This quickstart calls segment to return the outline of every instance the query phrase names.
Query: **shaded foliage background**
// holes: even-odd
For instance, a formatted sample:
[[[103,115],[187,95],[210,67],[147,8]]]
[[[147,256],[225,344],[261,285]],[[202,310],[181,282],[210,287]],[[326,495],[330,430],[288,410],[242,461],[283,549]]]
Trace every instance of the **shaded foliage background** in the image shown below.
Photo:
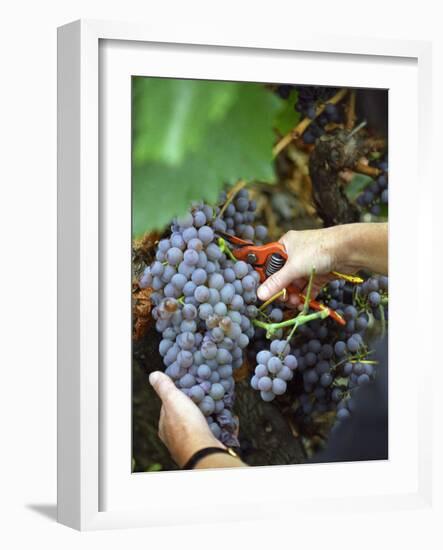
[[[275,138],[274,128],[288,129],[295,124],[299,115],[293,108],[288,109],[288,104],[267,90],[262,84],[250,83],[221,82],[133,77],[133,231],[136,236],[153,229],[162,229],[174,216],[184,214],[191,201],[205,200],[214,203],[223,187],[240,179],[261,181],[271,183],[276,181],[272,155],[272,148]]]

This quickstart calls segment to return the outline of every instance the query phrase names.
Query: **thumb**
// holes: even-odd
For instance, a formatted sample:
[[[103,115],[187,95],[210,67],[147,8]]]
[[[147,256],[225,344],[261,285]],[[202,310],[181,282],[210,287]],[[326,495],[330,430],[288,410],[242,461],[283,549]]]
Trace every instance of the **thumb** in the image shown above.
[[[149,376],[149,381],[155,391],[163,403],[170,398],[174,394],[178,391],[175,385],[169,376],[159,371],[154,371]]]
[[[259,299],[263,301],[267,300],[274,295],[284,288],[290,285],[290,284],[294,278],[293,274],[293,270],[289,262],[287,262],[281,269],[264,281],[264,283],[258,288],[257,293]]]

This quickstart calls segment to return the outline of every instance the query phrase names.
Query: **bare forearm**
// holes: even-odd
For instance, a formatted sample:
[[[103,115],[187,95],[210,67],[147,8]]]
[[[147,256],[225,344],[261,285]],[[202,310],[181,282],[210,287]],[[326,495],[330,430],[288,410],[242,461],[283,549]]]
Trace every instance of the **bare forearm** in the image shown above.
[[[288,260],[280,270],[264,281],[257,291],[258,296],[263,302],[287,286],[294,284],[302,289],[313,267],[316,269],[317,278],[315,282],[314,295],[327,281],[331,274],[336,271],[347,274],[354,273],[362,269],[381,274],[388,274],[388,223],[357,223],[335,226],[323,229],[287,232],[280,240],[287,252]],[[299,305],[293,301],[294,306]]]
[[[355,269],[355,270],[366,269],[376,273],[384,274],[388,273],[388,223],[357,223],[340,226],[339,230],[341,234],[337,252],[339,258],[339,262]]]

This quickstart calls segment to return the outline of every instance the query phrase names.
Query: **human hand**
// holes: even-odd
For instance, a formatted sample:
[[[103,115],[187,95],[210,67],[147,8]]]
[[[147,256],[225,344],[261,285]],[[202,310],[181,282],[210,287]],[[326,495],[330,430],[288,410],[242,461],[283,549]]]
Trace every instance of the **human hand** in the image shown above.
[[[155,371],[149,375],[149,381],[162,401],[159,424],[159,437],[167,447],[176,463],[181,467],[187,462],[192,455],[200,449],[207,447],[225,447],[212,433],[203,414],[194,402],[179,390],[167,375],[159,371]]]
[[[345,226],[337,226],[329,228],[315,230],[295,231],[289,231],[278,241],[285,246],[288,258],[284,266],[277,272],[268,278],[258,289],[257,293],[259,298],[265,301],[289,285],[293,285],[302,292],[307,285],[312,268],[315,267],[315,276],[312,287],[311,298],[315,298],[323,286],[331,280],[337,278],[330,272],[337,271],[344,273],[352,273],[356,271],[356,267],[343,260],[343,248],[345,244],[346,231]],[[289,298],[290,305],[300,306],[303,300],[293,293]]]

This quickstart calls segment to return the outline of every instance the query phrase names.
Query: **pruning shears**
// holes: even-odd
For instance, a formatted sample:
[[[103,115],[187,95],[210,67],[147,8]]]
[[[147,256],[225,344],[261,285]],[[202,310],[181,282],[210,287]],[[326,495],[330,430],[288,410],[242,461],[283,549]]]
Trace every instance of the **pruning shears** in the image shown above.
[[[244,261],[252,265],[259,275],[262,284],[267,278],[281,269],[286,262],[288,257],[284,246],[278,242],[273,242],[262,245],[256,245],[250,241],[244,240],[226,233],[218,231],[219,236],[231,245],[231,252],[235,259]],[[346,321],[335,311],[321,303],[311,299],[309,303],[310,308],[317,311],[328,310],[328,315],[338,323],[342,325],[346,325]],[[363,281],[359,277],[333,272],[334,275],[353,283],[359,283]],[[297,287],[290,285],[286,289],[288,295],[295,295],[303,300],[305,296]]]

